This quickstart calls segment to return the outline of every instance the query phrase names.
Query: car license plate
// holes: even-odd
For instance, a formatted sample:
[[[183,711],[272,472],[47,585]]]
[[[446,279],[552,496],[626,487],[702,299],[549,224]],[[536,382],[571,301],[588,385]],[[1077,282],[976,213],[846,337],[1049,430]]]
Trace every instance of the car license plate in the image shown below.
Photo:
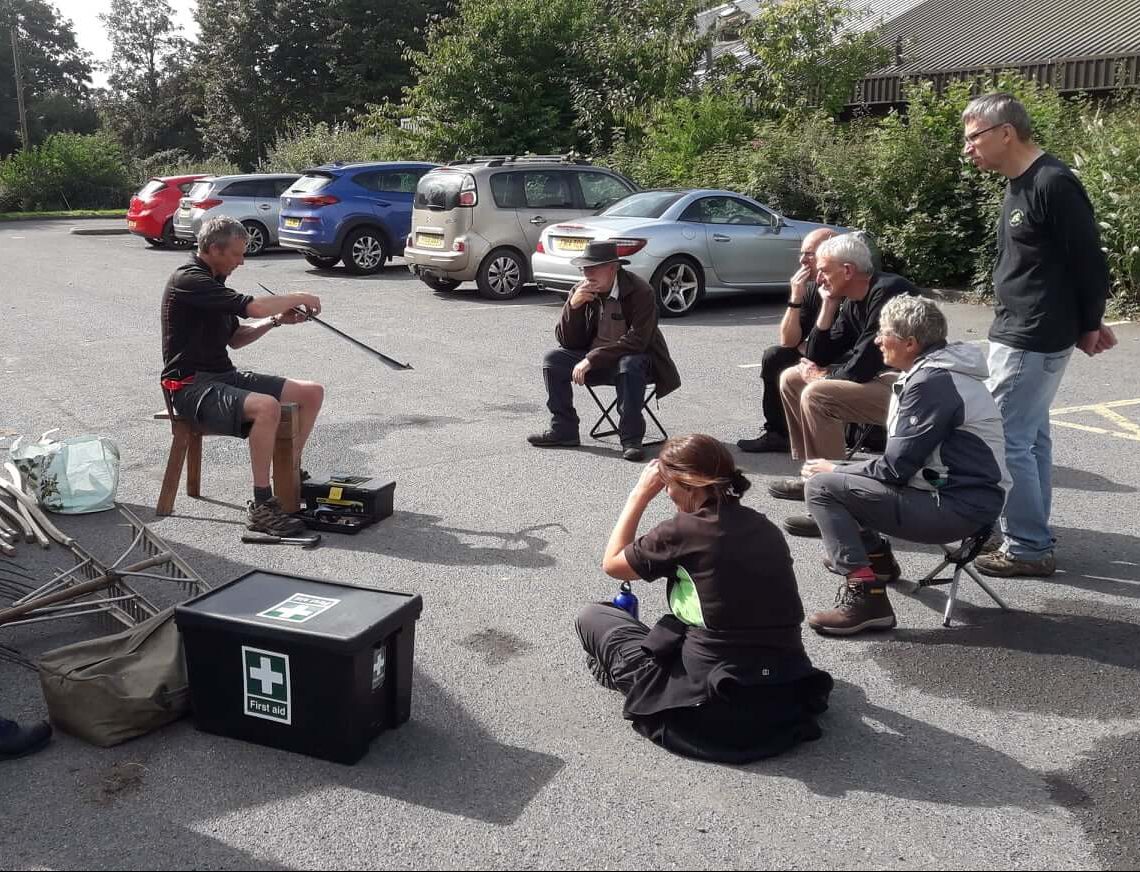
[[[557,237],[555,240],[557,249],[565,251],[583,251],[588,241],[586,238],[576,237]]]
[[[300,227],[303,221],[299,218],[284,218],[284,225],[286,228],[295,229]]]
[[[416,233],[416,244],[421,247],[437,249],[442,249],[444,246],[444,239],[442,235],[437,235],[422,233]]]
[[[128,229],[135,230],[137,226],[137,222],[133,220],[128,220],[127,223]]]

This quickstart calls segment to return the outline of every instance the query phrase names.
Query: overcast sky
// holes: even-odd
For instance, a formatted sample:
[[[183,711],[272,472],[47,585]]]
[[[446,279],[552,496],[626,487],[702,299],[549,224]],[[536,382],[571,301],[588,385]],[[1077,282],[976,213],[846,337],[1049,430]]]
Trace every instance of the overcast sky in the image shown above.
[[[91,53],[95,62],[104,62],[109,60],[110,51],[105,31],[98,16],[109,12],[112,0],[50,0],[59,10],[63,17],[71,19],[79,45]],[[178,22],[183,26],[183,36],[191,37],[197,32],[192,17],[192,11],[196,6],[196,0],[168,0],[175,11]],[[101,70],[96,69],[93,74],[94,85],[101,86],[105,84],[106,76]]]

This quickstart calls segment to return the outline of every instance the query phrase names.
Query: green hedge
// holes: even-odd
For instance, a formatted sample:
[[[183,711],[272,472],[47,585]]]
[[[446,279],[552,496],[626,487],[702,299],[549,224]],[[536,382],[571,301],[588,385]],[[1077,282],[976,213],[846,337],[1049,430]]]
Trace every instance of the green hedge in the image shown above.
[[[42,145],[19,151],[0,162],[0,212],[93,209],[126,205],[135,185],[126,158],[117,142],[106,134],[87,135],[63,133],[50,136]]]
[[[819,115],[756,123],[750,141],[737,145],[715,144],[692,155],[673,147],[663,161],[658,143],[697,141],[691,113],[658,114],[654,120],[666,129],[650,130],[638,147],[622,146],[607,159],[644,184],[716,187],[748,193],[792,217],[838,223],[870,230],[879,241],[885,264],[924,286],[966,289],[988,296],[1004,178],[979,172],[962,154],[961,113],[974,92],[975,83],[956,83],[937,95],[928,83],[910,90],[906,118],[898,114],[839,123]],[[1103,104],[1063,98],[1051,89],[1013,75],[1000,77],[996,87],[1016,93],[1028,107],[1038,142],[1077,170],[1094,204],[1112,273],[1115,313],[1126,314],[1140,312],[1140,102],[1124,100]],[[723,127],[722,113],[711,113],[710,125]]]

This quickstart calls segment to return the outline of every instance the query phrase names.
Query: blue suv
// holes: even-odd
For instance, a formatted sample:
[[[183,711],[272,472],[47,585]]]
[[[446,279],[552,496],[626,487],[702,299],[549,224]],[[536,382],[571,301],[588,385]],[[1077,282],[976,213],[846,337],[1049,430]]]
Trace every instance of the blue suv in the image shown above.
[[[327,270],[342,260],[349,273],[372,274],[380,271],[390,258],[402,255],[411,224],[412,203],[419,178],[436,165],[422,162],[372,162],[368,163],[334,163],[308,170],[280,196],[279,245],[302,252],[308,263]]]

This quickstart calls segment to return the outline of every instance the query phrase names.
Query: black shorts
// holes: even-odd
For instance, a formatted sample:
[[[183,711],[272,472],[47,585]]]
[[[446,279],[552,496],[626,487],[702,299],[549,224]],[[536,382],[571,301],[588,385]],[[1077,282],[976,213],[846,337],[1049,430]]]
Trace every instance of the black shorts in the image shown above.
[[[280,400],[286,379],[278,376],[232,370],[227,372],[197,372],[193,382],[172,394],[174,408],[177,413],[194,421],[198,428],[207,433],[247,438],[253,423],[244,419],[244,401],[249,394],[265,394]]]

